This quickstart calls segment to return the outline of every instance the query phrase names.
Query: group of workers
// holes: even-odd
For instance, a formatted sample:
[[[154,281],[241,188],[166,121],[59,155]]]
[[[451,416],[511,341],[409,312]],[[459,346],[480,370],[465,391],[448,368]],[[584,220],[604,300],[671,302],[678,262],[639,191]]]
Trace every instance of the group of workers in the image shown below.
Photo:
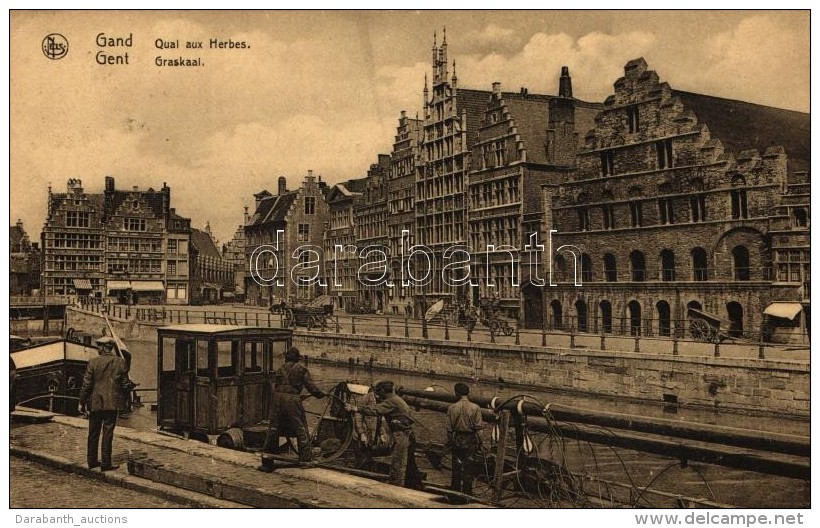
[[[414,453],[415,437],[413,430],[415,423],[409,405],[396,393],[393,381],[380,381],[375,384],[371,392],[359,405],[345,404],[346,411],[374,417],[386,424],[387,432],[392,439],[390,471],[390,484],[413,487],[420,483],[420,474],[415,465]],[[304,388],[317,399],[329,396],[313,382],[309,371],[300,360],[301,356],[298,348],[292,346],[285,352],[285,364],[275,372],[274,382],[272,428],[280,435],[296,438],[300,465],[312,465],[312,453],[301,393]],[[463,383],[456,383],[453,389],[459,400],[450,406],[447,413],[447,437],[453,460],[451,487],[454,491],[469,495],[473,493],[472,485],[475,475],[476,457],[481,447],[480,431],[483,424],[480,407],[469,400],[469,386]],[[358,438],[362,448],[367,448],[371,439],[365,434]]]

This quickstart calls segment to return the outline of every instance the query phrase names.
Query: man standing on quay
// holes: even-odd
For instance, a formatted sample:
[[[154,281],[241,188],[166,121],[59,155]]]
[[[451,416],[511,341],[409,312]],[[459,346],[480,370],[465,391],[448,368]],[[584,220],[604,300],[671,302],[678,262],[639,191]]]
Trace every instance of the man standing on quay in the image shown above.
[[[448,442],[452,450],[452,466],[451,488],[455,491],[469,495],[473,495],[473,482],[475,475],[474,469],[475,463],[474,458],[480,446],[480,440],[478,434],[482,427],[482,414],[479,406],[468,399],[469,391],[469,386],[460,382],[455,384],[454,391],[459,401],[449,406],[447,413],[447,426]]]
[[[80,395],[79,409],[82,414],[89,413],[89,429],[87,445],[87,466],[92,469],[100,466],[103,472],[116,469],[120,466],[112,464],[112,450],[113,438],[119,412],[126,410],[127,394],[132,386],[128,376],[126,360],[114,354],[115,341],[110,337],[102,337],[97,340],[99,355],[88,362]],[[100,436],[102,436],[101,458],[100,453]]]

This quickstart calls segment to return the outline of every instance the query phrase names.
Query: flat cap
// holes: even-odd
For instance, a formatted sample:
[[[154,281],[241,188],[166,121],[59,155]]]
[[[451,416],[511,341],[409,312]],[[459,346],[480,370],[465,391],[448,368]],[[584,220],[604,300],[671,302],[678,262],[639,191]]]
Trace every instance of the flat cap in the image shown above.
[[[116,342],[112,337],[104,336],[97,339],[96,342],[97,345],[112,345],[112,346],[116,344]]]

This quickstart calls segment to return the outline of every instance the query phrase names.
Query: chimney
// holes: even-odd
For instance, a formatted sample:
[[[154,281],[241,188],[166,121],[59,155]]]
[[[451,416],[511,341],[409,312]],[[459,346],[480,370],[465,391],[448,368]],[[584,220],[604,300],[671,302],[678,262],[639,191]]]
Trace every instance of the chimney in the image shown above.
[[[500,97],[501,91],[501,83],[499,82],[493,82],[492,85],[492,91],[494,95],[499,95]]]
[[[67,185],[67,190],[68,194],[81,194],[83,191],[82,184],[82,180],[73,178],[68,180]]]
[[[113,176],[106,176],[105,179],[105,192],[113,192],[115,189],[115,180]]]
[[[305,180],[305,186],[307,187],[311,187],[313,186],[315,182],[315,178],[313,174],[313,170],[308,170],[308,172],[307,176]]]
[[[249,215],[248,210],[249,208],[246,204],[244,207],[244,224],[248,224],[249,219]]]
[[[287,191],[287,182],[286,177],[282,176],[281,175],[278,179],[278,195],[282,195],[286,193]]]
[[[133,191],[135,192],[139,191],[139,187],[137,186],[133,186]]]
[[[561,75],[559,81],[559,97],[572,98],[572,85],[571,78],[569,74],[568,66],[563,66],[561,71]]]

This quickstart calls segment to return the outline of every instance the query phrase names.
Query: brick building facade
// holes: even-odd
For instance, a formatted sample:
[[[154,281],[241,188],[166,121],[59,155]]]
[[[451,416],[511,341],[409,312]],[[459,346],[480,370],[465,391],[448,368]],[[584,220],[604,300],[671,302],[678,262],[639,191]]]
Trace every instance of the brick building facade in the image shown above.
[[[546,185],[543,189],[546,228],[556,229],[552,247],[575,246],[559,254],[546,255],[545,265],[552,263],[554,286],[545,287],[544,304],[548,327],[593,332],[616,332],[625,334],[697,337],[698,320],[722,320],[722,331],[737,337],[758,337],[765,309],[783,297],[797,298],[807,255],[798,254],[800,271],[789,284],[779,283],[773,271],[773,244],[780,236],[772,229],[787,222],[795,210],[803,210],[803,188],[796,182],[797,169],[806,169],[808,150],[808,115],[672,90],[642,59],[630,61],[595,120],[595,127],[584,135],[584,145],[577,157],[577,170],[562,185]],[[574,286],[575,265],[582,287]],[[789,203],[789,188],[797,203]],[[807,233],[808,218],[800,233]]]
[[[388,250],[388,176],[391,160],[389,155],[379,154],[377,163],[372,164],[367,172],[362,195],[353,202],[354,229],[359,263],[355,283],[357,291],[357,300],[377,313],[384,313],[390,289],[384,281],[390,279],[388,262],[385,258]],[[368,248],[375,250],[370,253]]]
[[[360,178],[337,184],[330,188],[327,197],[329,220],[324,231],[325,272],[329,295],[333,300],[335,309],[348,311],[356,305],[358,292],[356,275],[358,268],[358,252],[352,249],[356,247],[356,239],[354,205],[361,197],[366,185],[366,178]]]
[[[245,226],[247,275],[245,289],[247,300],[253,304],[267,305],[283,300],[308,301],[325,292],[324,288],[314,281],[310,284],[302,284],[303,280],[314,278],[320,280],[325,277],[323,252],[325,223],[329,221],[329,208],[326,200],[329,187],[314,175],[311,169],[298,190],[288,191],[286,177],[279,177],[276,196],[265,190],[255,195],[256,200],[255,209]],[[294,255],[296,249],[307,245],[313,248]]]
[[[31,242],[21,220],[18,220],[16,224],[10,227],[9,238],[10,273],[9,286],[9,295],[31,295],[40,289],[41,254],[38,242]]]

